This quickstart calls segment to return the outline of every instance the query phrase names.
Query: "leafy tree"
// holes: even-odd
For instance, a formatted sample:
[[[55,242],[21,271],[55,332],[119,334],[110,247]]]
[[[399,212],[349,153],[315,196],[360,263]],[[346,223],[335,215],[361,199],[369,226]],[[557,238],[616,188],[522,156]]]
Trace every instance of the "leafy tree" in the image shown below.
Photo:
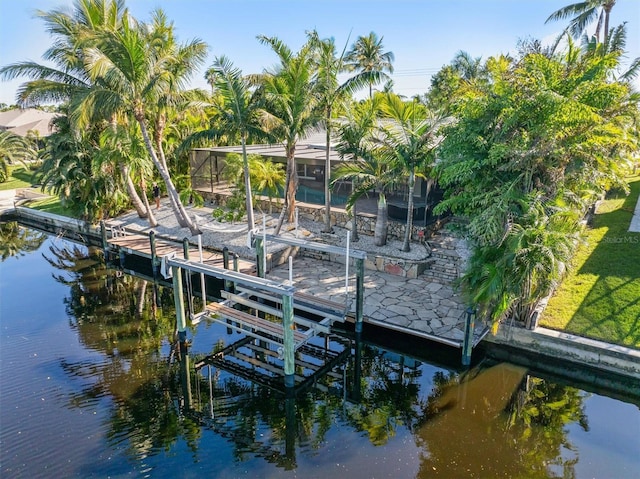
[[[384,52],[383,37],[378,38],[377,34],[373,31],[367,36],[360,36],[354,43],[345,57],[347,68],[353,71],[358,71],[377,75],[369,77],[369,98],[373,98],[373,84],[385,79],[389,79],[389,76],[384,72],[393,73],[393,66],[394,56],[393,52]]]
[[[636,146],[633,131],[638,108],[626,84],[608,81],[611,70],[617,65],[617,54],[593,55],[570,51],[563,60],[535,53],[528,54],[515,65],[501,58],[492,58],[486,63],[490,82],[465,92],[456,108],[458,120],[446,129],[446,137],[440,151],[440,183],[447,188],[446,200],[437,207],[435,211],[451,211],[469,220],[464,229],[477,247],[463,282],[471,300],[480,302],[480,309],[496,321],[511,316],[527,323],[532,320],[537,302],[548,293],[561,274],[579,229],[578,220],[602,191],[614,185],[623,185],[625,166]]]
[[[139,217],[148,219],[152,227],[157,226],[157,222],[150,207],[146,193],[141,200],[136,190],[132,174],[137,176],[143,192],[146,192],[146,183],[151,177],[153,167],[148,158],[145,147],[136,124],[127,127],[119,125],[104,130],[100,136],[100,148],[94,159],[94,168],[102,169],[108,165],[119,171],[133,205],[137,212]]]
[[[269,199],[270,214],[271,214],[273,198],[279,195],[284,187],[285,183],[285,173],[281,163],[278,163],[268,160],[261,159],[252,163],[250,159],[250,173],[252,176],[252,183],[256,192],[260,194],[266,193]]]
[[[172,180],[160,145],[164,128],[165,108],[175,100],[181,90],[181,84],[203,58],[206,48],[201,42],[195,41],[184,46],[165,41],[169,35],[161,21],[156,21],[155,26],[163,31],[154,30],[152,25],[138,24],[127,16],[117,30],[103,32],[99,38],[98,47],[87,51],[86,68],[95,86],[72,97],[73,118],[83,124],[100,119],[109,119],[119,114],[130,115],[138,123],[148,153],[166,188],[176,218],[181,226],[188,227],[193,234],[199,234],[199,230],[184,208]],[[154,137],[151,136],[150,125],[154,125]]]

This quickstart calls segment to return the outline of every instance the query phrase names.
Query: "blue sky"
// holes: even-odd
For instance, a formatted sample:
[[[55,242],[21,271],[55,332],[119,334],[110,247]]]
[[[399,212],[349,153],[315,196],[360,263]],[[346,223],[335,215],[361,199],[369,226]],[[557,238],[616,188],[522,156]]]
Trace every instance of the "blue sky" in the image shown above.
[[[459,49],[484,58],[514,50],[518,40],[529,37],[550,40],[566,26],[564,22],[545,23],[546,18],[554,11],[577,0],[271,0],[127,0],[127,4],[136,19],[148,20],[153,9],[162,8],[174,23],[179,41],[185,41],[197,37],[209,44],[209,56],[202,70],[212,63],[214,56],[225,54],[245,73],[255,73],[273,65],[276,60],[270,49],[256,41],[257,34],[277,36],[295,50],[305,41],[305,32],[315,28],[322,37],[334,37],[338,46],[350,45],[359,36],[374,31],[383,38],[384,47],[395,54],[394,90],[401,95],[411,96],[428,90],[430,76],[450,61]],[[39,60],[51,41],[44,29],[43,22],[32,15],[36,9],[45,10],[72,5],[72,0],[0,0],[0,65],[26,60]],[[640,0],[619,0],[612,11],[611,26],[627,21],[629,60],[640,55]],[[12,104],[20,81],[0,82],[0,102]],[[203,73],[199,72],[192,80],[192,86],[205,87]]]

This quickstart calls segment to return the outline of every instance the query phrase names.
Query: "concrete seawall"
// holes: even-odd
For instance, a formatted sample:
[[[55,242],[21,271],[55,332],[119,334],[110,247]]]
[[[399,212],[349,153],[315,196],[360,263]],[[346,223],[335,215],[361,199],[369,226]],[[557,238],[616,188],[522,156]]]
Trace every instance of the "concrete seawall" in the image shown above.
[[[523,328],[503,326],[496,335],[487,335],[484,340],[488,345],[488,350],[492,352],[504,347],[512,349],[512,355],[518,351],[528,353],[530,363],[533,356],[540,356],[548,362],[569,362],[581,367],[586,367],[603,372],[621,375],[636,380],[640,389],[640,350],[633,349],[544,328],[529,330]]]

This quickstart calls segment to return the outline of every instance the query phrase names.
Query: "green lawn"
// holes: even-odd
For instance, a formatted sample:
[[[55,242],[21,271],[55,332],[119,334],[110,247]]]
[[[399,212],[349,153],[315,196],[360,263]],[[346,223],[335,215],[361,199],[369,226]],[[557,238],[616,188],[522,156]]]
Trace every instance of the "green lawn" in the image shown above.
[[[7,181],[0,183],[0,190],[8,190],[29,187],[32,183],[32,176],[33,172],[23,167],[10,167],[9,173],[9,177]]]
[[[587,231],[586,243],[578,248],[571,270],[550,301],[540,321],[541,326],[562,330],[574,334],[640,349],[640,233],[632,233],[628,230],[640,191],[640,175],[630,179],[631,193],[628,197],[622,194],[612,195],[600,204],[592,226]]]
[[[77,217],[73,213],[66,208],[62,206],[58,197],[51,197],[37,200],[33,200],[26,204],[26,207],[41,211],[73,218]]]

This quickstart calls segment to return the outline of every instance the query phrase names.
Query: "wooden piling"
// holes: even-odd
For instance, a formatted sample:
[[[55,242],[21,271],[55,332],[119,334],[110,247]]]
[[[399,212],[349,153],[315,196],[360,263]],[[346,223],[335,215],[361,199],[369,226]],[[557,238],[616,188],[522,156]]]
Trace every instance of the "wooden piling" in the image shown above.
[[[264,248],[264,239],[258,236],[255,238],[256,256],[257,254],[256,263],[256,268],[257,276],[261,278],[265,278],[264,257],[265,253]]]
[[[293,295],[282,295],[282,302],[283,326],[284,371],[285,375],[284,381],[287,388],[293,388],[295,385],[295,379],[294,375],[295,371],[295,353],[293,313]]]
[[[365,271],[363,258],[356,258],[356,314],[355,333],[362,333],[363,323],[363,314],[364,292],[364,271]]]
[[[108,261],[109,255],[109,247],[107,235],[106,225],[103,219],[101,222],[100,220],[100,228],[102,243],[103,250],[105,261]]]
[[[150,247],[151,253],[151,261],[154,281],[157,277],[159,272],[159,267],[160,263],[157,256],[155,232],[152,230],[149,234]]]
[[[224,269],[229,270],[229,251],[228,247],[225,246],[222,251],[223,257],[223,265]],[[230,291],[231,289],[231,282],[225,279],[224,282],[224,290],[226,291]]]
[[[184,305],[182,277],[182,269],[176,266],[172,266],[173,287],[175,308],[176,310],[176,328],[180,342],[186,340],[186,319],[184,309]]]
[[[466,315],[464,335],[463,343],[462,348],[462,366],[470,366],[473,344],[473,337],[475,324],[474,323],[475,315],[475,311],[470,305],[466,311]]]

